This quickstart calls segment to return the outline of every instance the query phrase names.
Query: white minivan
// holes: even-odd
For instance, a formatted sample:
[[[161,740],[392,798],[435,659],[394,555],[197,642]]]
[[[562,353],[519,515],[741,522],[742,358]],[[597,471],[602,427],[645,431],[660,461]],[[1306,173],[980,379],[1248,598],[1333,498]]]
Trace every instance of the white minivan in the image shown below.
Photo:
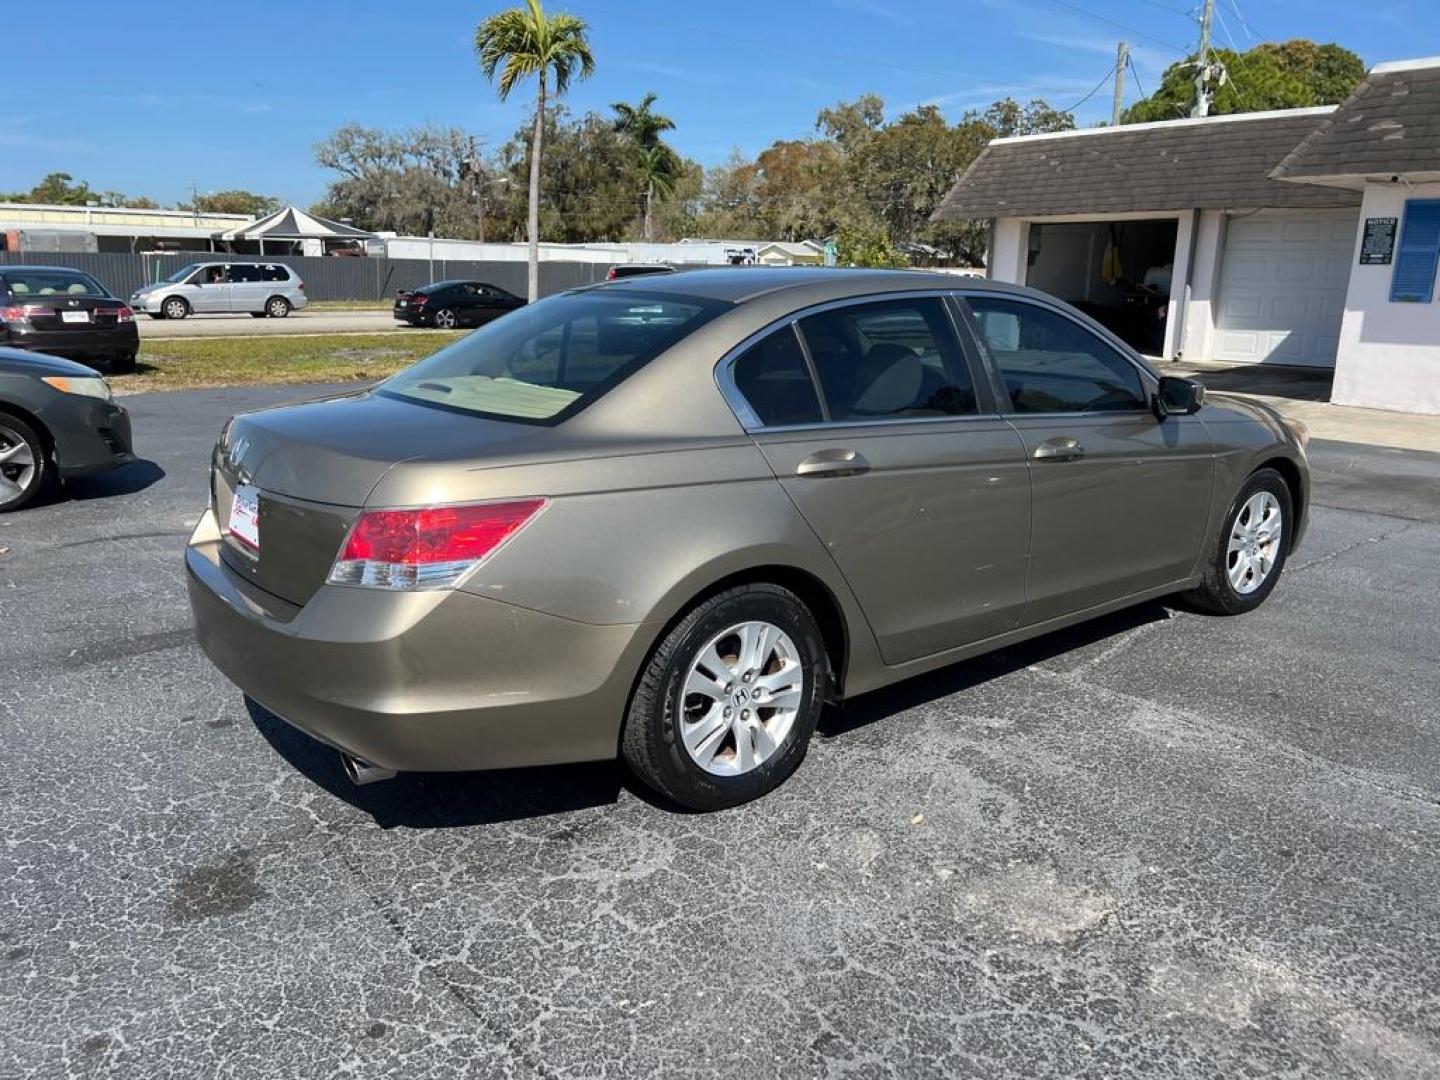
[[[248,262],[189,263],[164,280],[137,290],[130,299],[131,308],[155,318],[182,319],[193,313],[248,313],[255,317],[284,318],[293,310],[305,307],[308,303],[303,282],[291,268],[282,263]]]

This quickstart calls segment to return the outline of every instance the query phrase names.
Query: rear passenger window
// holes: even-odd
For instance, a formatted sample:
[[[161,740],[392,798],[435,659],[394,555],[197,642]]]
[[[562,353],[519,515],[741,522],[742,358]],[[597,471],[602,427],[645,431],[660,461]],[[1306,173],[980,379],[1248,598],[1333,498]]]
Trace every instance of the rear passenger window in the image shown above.
[[[764,426],[818,423],[822,420],[820,404],[793,326],[787,326],[756,343],[735,361],[732,372],[735,385]]]
[[[832,420],[863,420],[974,414],[977,410],[974,387],[942,300],[936,298],[885,301],[840,307],[802,319],[799,324],[816,370]]]
[[[261,279],[268,282],[283,282],[289,280],[289,276],[286,268],[282,265],[266,265],[260,268],[261,274]]]
[[[233,283],[246,283],[262,281],[259,268],[251,265],[240,264],[229,267],[229,280]]]
[[[997,298],[973,296],[966,298],[1004,383],[1014,411],[1024,413],[1141,410],[1149,406],[1137,367],[1101,338],[1073,320],[1039,305]]]

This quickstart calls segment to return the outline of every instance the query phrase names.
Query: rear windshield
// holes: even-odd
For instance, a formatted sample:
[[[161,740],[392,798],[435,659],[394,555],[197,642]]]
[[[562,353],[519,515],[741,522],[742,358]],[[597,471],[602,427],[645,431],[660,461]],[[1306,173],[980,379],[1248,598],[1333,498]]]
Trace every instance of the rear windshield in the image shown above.
[[[60,295],[106,297],[110,295],[105,288],[89,276],[77,271],[61,269],[7,269],[0,276],[0,280],[13,296],[51,296]]]
[[[559,295],[507,314],[379,385],[380,394],[481,416],[532,423],[556,422],[574,414],[656,356],[711,319],[728,305],[713,300],[606,290]]]

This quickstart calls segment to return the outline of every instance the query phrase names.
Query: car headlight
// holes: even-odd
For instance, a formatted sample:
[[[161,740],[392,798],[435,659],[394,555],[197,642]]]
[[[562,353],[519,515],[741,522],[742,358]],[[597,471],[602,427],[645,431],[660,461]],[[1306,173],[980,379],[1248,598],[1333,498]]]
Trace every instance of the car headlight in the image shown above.
[[[86,396],[108,401],[112,399],[112,391],[107,381],[102,377],[44,376],[41,381],[63,393]]]

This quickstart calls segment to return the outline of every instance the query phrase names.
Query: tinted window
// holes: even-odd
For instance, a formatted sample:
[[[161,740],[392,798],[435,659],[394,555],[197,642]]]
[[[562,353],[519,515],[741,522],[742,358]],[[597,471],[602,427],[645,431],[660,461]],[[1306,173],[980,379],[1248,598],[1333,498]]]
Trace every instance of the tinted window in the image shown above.
[[[818,375],[832,421],[973,414],[977,409],[974,388],[943,302],[937,298],[886,301],[841,307],[807,317],[799,323]]]
[[[731,374],[736,386],[762,424],[772,426],[821,422],[822,415],[816,391],[793,327],[787,326],[752,346],[735,361]]]
[[[724,303],[693,298],[618,292],[586,292],[557,295],[492,322],[381,384],[381,393],[455,410],[514,420],[540,422],[572,414],[723,310]]]
[[[1144,409],[1148,404],[1138,368],[1095,333],[1057,312],[1029,303],[986,297],[968,297],[968,302],[1005,384],[1006,391],[1016,412],[1106,411]]]
[[[259,282],[263,280],[259,267],[245,264],[236,264],[229,267],[229,280],[233,283]]]
[[[87,275],[75,270],[58,269],[7,269],[0,280],[14,296],[50,296],[61,295],[106,297],[110,295],[99,283]]]
[[[217,264],[201,267],[191,280],[196,283],[207,284],[218,284],[226,281],[227,267]]]
[[[284,282],[289,280],[289,274],[285,265],[266,265],[260,268],[261,280],[269,282]]]

